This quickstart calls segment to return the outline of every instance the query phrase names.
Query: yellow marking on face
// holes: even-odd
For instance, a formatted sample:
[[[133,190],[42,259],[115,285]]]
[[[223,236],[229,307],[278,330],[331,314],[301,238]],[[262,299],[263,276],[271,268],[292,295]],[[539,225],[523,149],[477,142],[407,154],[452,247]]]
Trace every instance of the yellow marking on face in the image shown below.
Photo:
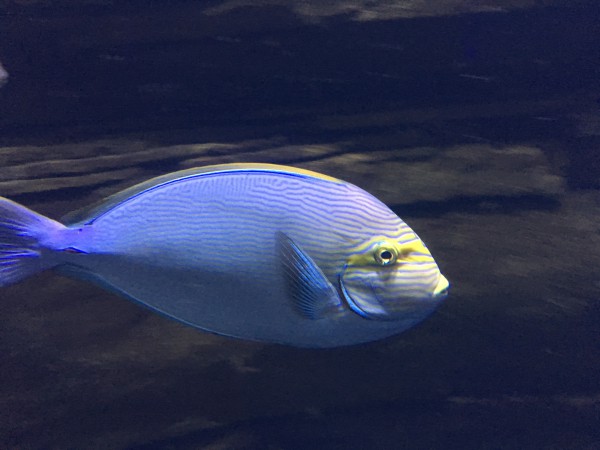
[[[350,256],[348,260],[348,265],[354,266],[381,265],[375,260],[374,253],[375,248],[389,248],[398,251],[398,244],[386,237],[382,236],[377,236],[355,248],[355,253]]]
[[[418,239],[411,242],[404,244],[400,245],[400,255],[398,259],[404,262],[423,262],[432,261],[433,259],[429,251],[420,239]]]
[[[428,250],[420,239],[413,235],[415,239],[403,244],[383,236],[377,236],[355,248],[355,253],[348,258],[347,264],[351,266],[382,266],[375,256],[375,252],[380,252],[387,250],[397,255],[396,261],[390,265],[414,262],[422,263],[434,261]]]

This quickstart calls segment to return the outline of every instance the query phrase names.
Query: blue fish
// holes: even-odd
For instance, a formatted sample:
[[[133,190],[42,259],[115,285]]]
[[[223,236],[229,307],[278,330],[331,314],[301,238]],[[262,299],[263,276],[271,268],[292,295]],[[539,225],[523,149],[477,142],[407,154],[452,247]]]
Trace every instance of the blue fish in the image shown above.
[[[61,224],[0,196],[0,286],[8,285],[48,268],[56,268],[64,274],[89,280],[175,320],[206,331],[239,338],[305,347],[335,347],[377,340],[404,331],[426,318],[446,296],[449,284],[423,242],[395,213],[367,192],[347,182],[303,169],[269,164],[227,164],[186,170],[162,176],[122,191],[90,209],[72,215]]]

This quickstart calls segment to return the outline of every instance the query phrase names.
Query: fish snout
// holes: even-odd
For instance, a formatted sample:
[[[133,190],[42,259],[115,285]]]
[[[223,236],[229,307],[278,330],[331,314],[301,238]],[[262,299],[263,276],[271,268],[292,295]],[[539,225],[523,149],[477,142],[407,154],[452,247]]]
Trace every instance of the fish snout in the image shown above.
[[[434,289],[432,296],[437,299],[442,299],[446,297],[448,295],[449,287],[450,286],[448,281],[441,273],[437,284],[435,288]]]

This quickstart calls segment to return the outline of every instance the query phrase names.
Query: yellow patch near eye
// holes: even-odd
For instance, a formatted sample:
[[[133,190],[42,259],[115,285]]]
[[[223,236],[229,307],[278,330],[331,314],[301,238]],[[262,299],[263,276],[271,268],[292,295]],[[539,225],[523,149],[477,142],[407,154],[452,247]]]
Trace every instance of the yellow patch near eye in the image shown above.
[[[382,250],[396,253],[397,257],[394,262],[388,264],[391,266],[398,263],[415,262],[425,262],[433,260],[431,255],[420,239],[416,239],[410,242],[402,244],[384,237],[376,237],[360,246],[355,251],[348,259],[348,265],[353,266],[383,266],[381,255]]]
[[[382,266],[382,259],[381,254],[386,251],[395,254],[393,256],[400,254],[400,248],[397,242],[382,236],[380,237],[376,237],[364,243],[355,250],[355,253],[350,256],[348,260],[348,265],[357,266],[366,266],[371,265],[378,266]]]
[[[420,239],[413,241],[400,245],[400,254],[398,260],[408,262],[424,262],[432,260],[432,257],[429,251]]]
[[[354,254],[349,257],[347,264],[350,266],[358,266],[375,265],[376,263],[371,253],[367,253]]]
[[[416,239],[409,242],[405,243],[399,245],[399,248],[402,253],[408,253],[417,251],[420,252],[427,251],[425,247],[422,242],[418,239]]]

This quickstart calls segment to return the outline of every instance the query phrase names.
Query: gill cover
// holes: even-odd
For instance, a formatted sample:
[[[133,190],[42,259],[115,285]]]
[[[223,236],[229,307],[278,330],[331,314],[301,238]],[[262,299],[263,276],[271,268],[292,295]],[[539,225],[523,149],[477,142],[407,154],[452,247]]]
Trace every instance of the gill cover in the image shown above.
[[[394,320],[395,318],[393,313],[385,308],[385,279],[390,277],[384,273],[379,276],[372,276],[377,274],[368,272],[362,267],[352,267],[346,266],[339,279],[340,290],[346,302],[350,309],[359,315],[367,319],[380,320]]]

